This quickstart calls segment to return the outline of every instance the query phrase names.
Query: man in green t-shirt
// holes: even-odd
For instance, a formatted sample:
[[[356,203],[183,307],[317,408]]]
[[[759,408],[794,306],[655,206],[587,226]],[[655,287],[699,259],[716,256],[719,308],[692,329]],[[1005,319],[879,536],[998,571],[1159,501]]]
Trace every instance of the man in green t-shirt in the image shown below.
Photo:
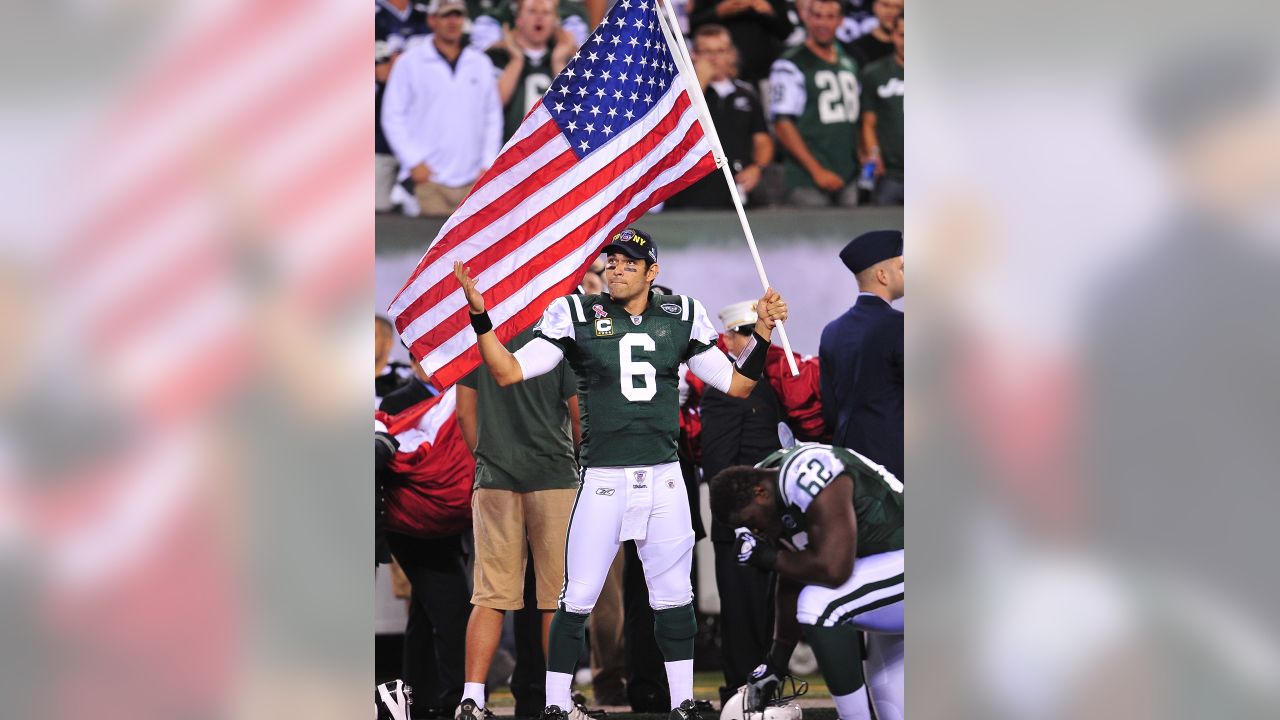
[[[498,72],[499,95],[503,104],[504,120],[504,142],[513,136],[526,114],[541,98],[554,78],[565,66],[578,47],[570,34],[561,27],[557,13],[557,0],[517,0],[515,7],[514,28],[503,32],[502,41],[486,51]]]
[[[775,134],[786,152],[784,164],[788,203],[799,207],[823,207],[833,204],[849,207],[857,206],[857,185],[853,182],[859,169],[856,147],[859,96],[856,66],[836,41],[836,31],[843,17],[840,0],[813,0],[806,4],[801,16],[807,31],[805,43],[786,52],[772,65],[770,76],[770,111],[775,120]]]
[[[902,205],[904,197],[904,57],[905,40],[904,17],[899,16],[892,31],[894,53],[867,66],[862,74],[862,130],[863,156],[876,165],[877,184],[872,200],[878,205]]]
[[[504,611],[524,608],[527,554],[532,551],[538,610],[542,610],[541,635],[543,652],[564,575],[564,555],[568,524],[579,480],[575,449],[579,434],[577,378],[563,360],[551,372],[515,386],[500,388],[486,369],[480,367],[457,383],[457,417],[462,433],[476,460],[472,510],[475,545],[473,608],[467,625],[464,698],[455,712],[455,720],[479,720],[486,715],[484,685],[502,632]],[[505,345],[511,352],[520,349],[536,336],[528,329]]]

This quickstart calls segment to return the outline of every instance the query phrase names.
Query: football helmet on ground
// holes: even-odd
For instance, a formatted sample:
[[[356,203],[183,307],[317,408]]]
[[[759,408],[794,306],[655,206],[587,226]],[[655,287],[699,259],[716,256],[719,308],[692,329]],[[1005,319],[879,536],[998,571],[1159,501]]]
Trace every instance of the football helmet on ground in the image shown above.
[[[808,684],[804,681],[797,682],[793,676],[787,675],[776,685],[776,695],[764,700],[762,707],[750,710],[748,702],[748,686],[744,685],[724,703],[719,720],[802,720],[802,710],[795,700],[807,692]],[[790,693],[782,692],[788,685]]]

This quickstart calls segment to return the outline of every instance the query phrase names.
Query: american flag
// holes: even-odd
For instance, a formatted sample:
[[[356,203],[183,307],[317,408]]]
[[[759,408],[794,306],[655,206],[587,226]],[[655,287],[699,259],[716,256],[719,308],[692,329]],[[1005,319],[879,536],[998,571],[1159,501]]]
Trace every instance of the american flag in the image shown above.
[[[445,225],[389,308],[402,339],[442,389],[478,366],[480,358],[464,295],[451,273],[455,259],[469,265],[501,341],[506,341],[534,323],[554,298],[571,292],[610,236],[654,206],[716,169],[711,145],[660,25],[656,0],[619,0],[561,73]]]

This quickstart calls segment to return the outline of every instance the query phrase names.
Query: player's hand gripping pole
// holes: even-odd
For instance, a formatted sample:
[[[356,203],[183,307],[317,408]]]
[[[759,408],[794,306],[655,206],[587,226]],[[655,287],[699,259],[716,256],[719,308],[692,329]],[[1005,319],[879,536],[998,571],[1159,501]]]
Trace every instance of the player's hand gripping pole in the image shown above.
[[[709,113],[702,90],[695,82],[696,73],[683,41],[677,33],[679,23],[669,0],[652,0],[660,6],[659,18],[663,34],[684,81],[691,100],[696,108],[704,132],[711,142],[715,159],[724,176],[762,286],[767,291],[770,287],[742,202],[719,138]],[[795,377],[799,373],[783,323],[779,320],[775,327],[784,348],[789,368]]]

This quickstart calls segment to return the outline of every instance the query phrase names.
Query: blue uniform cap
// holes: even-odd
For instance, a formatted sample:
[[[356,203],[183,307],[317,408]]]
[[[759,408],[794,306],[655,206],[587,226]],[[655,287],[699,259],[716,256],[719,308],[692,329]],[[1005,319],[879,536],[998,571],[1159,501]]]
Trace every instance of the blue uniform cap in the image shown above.
[[[903,233],[897,230],[878,230],[865,233],[854,238],[842,249],[839,255],[844,264],[855,274],[860,272],[881,261],[903,255]]]

